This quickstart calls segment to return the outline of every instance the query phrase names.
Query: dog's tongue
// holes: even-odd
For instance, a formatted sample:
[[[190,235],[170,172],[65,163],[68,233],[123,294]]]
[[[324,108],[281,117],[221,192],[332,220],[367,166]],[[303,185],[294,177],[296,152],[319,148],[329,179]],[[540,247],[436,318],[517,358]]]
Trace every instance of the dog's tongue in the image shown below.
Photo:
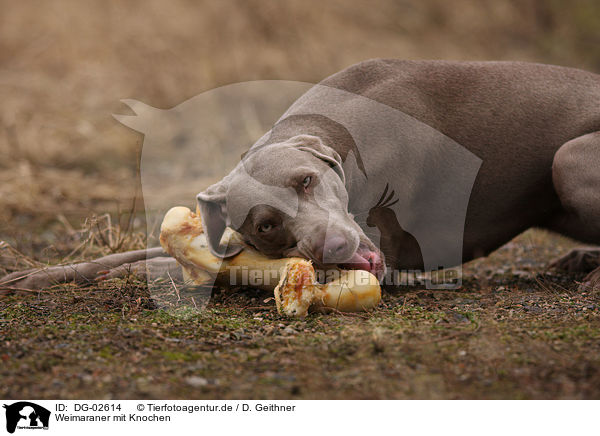
[[[365,270],[370,272],[372,268],[371,263],[357,252],[353,256],[349,261],[341,265],[342,268],[351,269],[358,269]]]

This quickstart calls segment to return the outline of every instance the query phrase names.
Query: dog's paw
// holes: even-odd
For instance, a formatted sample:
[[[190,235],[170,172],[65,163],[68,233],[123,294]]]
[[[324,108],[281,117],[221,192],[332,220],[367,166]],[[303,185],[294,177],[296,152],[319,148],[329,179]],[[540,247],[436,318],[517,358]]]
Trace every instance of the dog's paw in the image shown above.
[[[548,267],[565,271],[570,273],[587,272],[594,270],[600,266],[600,248],[577,248],[572,250],[567,254],[552,262]]]
[[[579,287],[579,291],[583,291],[600,290],[600,267],[594,270],[587,275],[583,280]]]

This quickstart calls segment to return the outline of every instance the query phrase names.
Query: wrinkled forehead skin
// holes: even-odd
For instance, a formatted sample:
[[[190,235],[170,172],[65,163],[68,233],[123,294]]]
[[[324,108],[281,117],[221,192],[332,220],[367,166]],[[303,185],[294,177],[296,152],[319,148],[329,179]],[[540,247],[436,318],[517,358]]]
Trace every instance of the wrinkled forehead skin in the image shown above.
[[[296,137],[288,141],[262,146],[247,154],[228,177],[228,188],[226,196],[226,207],[229,221],[228,225],[236,230],[241,227],[251,209],[258,205],[270,206],[292,218],[296,218],[301,208],[300,201],[295,187],[305,174],[318,174],[318,182],[314,188],[313,199],[318,207],[331,211],[335,210],[347,212],[348,198],[346,190],[339,187],[344,185],[337,172],[325,163],[316,158],[310,153],[297,148]]]
[[[226,197],[226,205],[229,221],[228,225],[235,229],[240,229],[251,209],[260,204],[270,206],[282,212],[291,217],[296,217],[299,206],[298,194],[294,188],[283,184],[288,179],[291,167],[288,162],[298,162],[306,158],[304,152],[290,148],[285,142],[262,147],[246,156],[236,167],[229,176],[229,184]]]

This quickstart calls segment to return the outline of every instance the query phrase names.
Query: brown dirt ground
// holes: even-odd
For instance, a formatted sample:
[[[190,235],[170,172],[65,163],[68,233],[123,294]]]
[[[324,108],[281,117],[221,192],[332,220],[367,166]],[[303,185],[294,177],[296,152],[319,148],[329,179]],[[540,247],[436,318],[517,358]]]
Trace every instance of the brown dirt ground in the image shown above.
[[[577,278],[544,271],[544,264],[573,245],[571,241],[540,231],[527,232],[489,257],[465,266],[463,287],[455,291],[427,290],[417,286],[385,292],[382,305],[372,313],[355,315],[311,315],[303,320],[290,320],[278,315],[273,300],[268,294],[247,289],[234,292],[216,291],[206,309],[199,312],[183,308],[172,313],[156,308],[145,284],[130,280],[117,280],[86,288],[63,286],[30,295],[3,297],[0,301],[1,344],[0,398],[292,398],[413,399],[600,398],[600,291],[578,292]]]

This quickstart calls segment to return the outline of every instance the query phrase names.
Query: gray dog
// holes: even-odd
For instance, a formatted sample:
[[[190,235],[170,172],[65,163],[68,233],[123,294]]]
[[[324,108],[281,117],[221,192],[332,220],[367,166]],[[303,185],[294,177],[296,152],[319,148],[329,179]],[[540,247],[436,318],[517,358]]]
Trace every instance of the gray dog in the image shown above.
[[[313,260],[319,267],[334,264],[348,268],[367,269],[382,278],[386,265],[394,269],[429,269],[486,255],[530,227],[543,227],[590,244],[600,244],[600,76],[575,69],[519,62],[472,62],[369,60],[350,67],[324,80],[318,89],[330,89],[358,97],[332,103],[326,92],[310,92],[298,100],[266,136],[253,146],[233,172],[197,196],[212,253],[222,257],[234,255],[239,248],[219,245],[225,226],[235,227],[248,243],[270,257],[301,256]],[[426,213],[409,213],[427,190],[423,188],[434,179],[441,189],[461,175],[445,177],[444,172],[424,170],[433,153],[426,138],[458,144],[479,163],[467,169],[473,173],[472,184],[466,183],[464,213],[450,211],[436,225],[458,217],[452,228],[434,230],[437,240],[454,232],[460,235],[460,248],[452,247],[452,235],[448,236],[450,255],[434,249],[435,241],[427,241]],[[403,138],[368,141],[369,136],[350,132],[357,124],[368,130],[379,114],[366,110],[366,100],[397,111],[416,126],[432,130],[425,137],[411,142],[411,132],[400,132]],[[600,281],[600,250],[593,248],[575,250],[554,265],[572,271],[591,271],[587,281]],[[327,106],[347,122],[341,123],[323,113],[322,106]],[[155,262],[172,265],[156,250],[148,250]],[[377,227],[379,241],[373,241],[366,232]],[[449,206],[460,203],[458,196],[447,202]],[[414,141],[424,144],[415,148]]]
[[[482,161],[471,191],[463,227],[462,262],[485,255],[532,226],[547,228],[587,243],[600,243],[600,76],[573,69],[535,64],[507,62],[461,62],[374,60],[355,65],[324,80],[321,85],[364,97],[397,109],[459,143]],[[335,263],[383,274],[385,254],[388,265],[396,269],[423,268],[423,257],[414,237],[390,218],[386,224],[397,231],[381,231],[380,251],[358,226],[348,205],[364,192],[364,187],[349,182],[344,173],[344,156],[357,148],[354,140],[344,127],[328,118],[309,113],[323,104],[321,92],[297,101],[288,112],[301,104],[304,114],[285,117],[276,125],[268,138],[255,145],[231,174],[197,196],[213,253],[222,256],[234,255],[235,249],[226,250],[218,245],[222,231],[232,221],[228,208],[242,201],[251,202],[238,229],[249,243],[265,254],[276,257],[298,255],[311,259],[319,265]],[[361,155],[369,154],[371,171],[387,169],[390,160],[399,159],[393,165],[403,169],[402,162],[414,157],[401,142],[374,141]],[[292,187],[297,193],[298,203],[294,217],[271,205],[272,192],[247,183],[247,173],[267,186]],[[419,198],[421,178],[404,171],[385,170],[385,177],[408,198]],[[575,251],[559,264],[571,270],[597,268],[598,250]],[[360,101],[352,100],[344,105],[343,111],[357,114],[355,123],[365,123]],[[317,200],[314,190],[319,183],[329,186]],[[337,176],[322,180],[327,168],[333,168]]]

